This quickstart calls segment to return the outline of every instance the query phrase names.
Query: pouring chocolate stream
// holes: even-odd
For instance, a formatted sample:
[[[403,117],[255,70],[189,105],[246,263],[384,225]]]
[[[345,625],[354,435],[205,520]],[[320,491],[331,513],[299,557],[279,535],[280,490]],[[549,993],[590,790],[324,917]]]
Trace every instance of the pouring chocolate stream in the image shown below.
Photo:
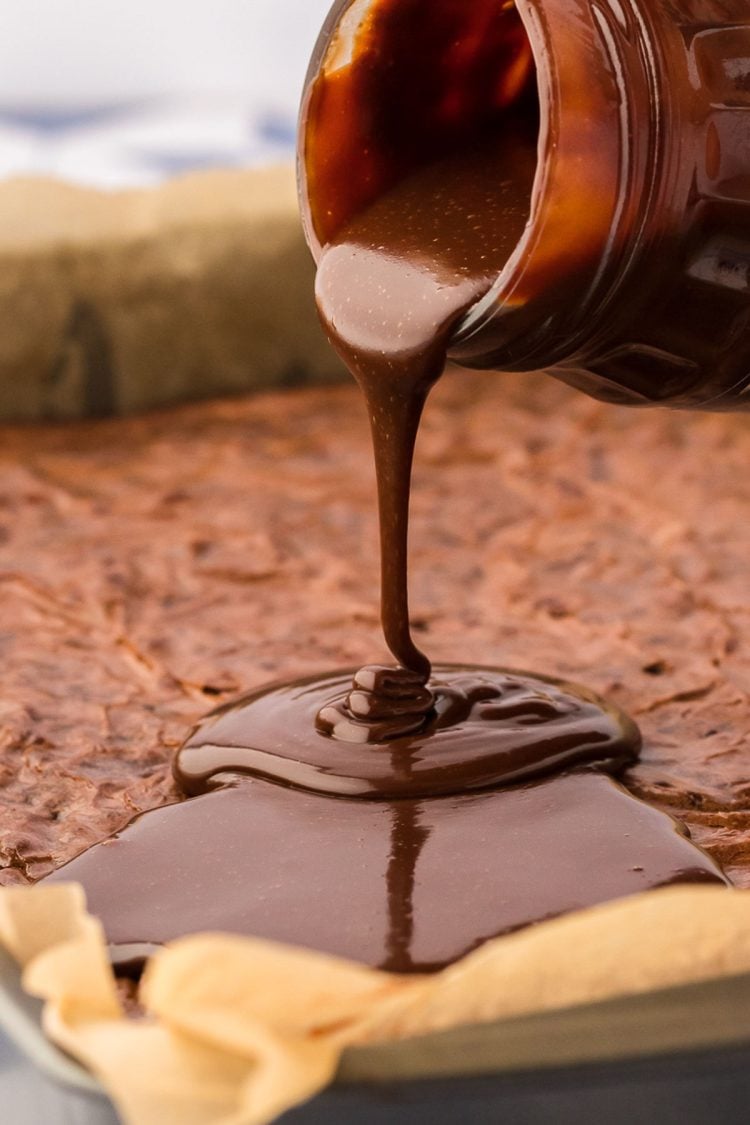
[[[534,139],[506,136],[501,147],[481,137],[460,153],[413,174],[352,221],[321,255],[315,291],[324,327],[364,393],[371,426],[377,478],[381,549],[381,615],[385,640],[403,673],[397,678],[404,691],[395,691],[394,674],[363,674],[372,684],[367,715],[356,709],[357,694],[337,706],[342,718],[372,724],[373,742],[415,728],[415,714],[426,721],[433,702],[424,689],[431,672],[430,660],[415,646],[410,632],[408,586],[408,541],[410,482],[418,427],[429,391],[444,371],[448,341],[458,320],[489,288],[497,262],[507,260],[527,223],[535,164]],[[335,737],[345,737],[350,725],[328,721],[329,707],[322,721]],[[403,726],[398,719],[407,697],[414,703]]]

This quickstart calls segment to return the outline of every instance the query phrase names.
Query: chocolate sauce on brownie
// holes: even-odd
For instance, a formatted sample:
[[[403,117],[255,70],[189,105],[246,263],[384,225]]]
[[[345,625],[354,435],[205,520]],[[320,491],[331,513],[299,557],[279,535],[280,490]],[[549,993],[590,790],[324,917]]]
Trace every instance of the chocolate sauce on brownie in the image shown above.
[[[319,309],[330,338],[358,381],[369,412],[376,466],[381,536],[381,612],[384,636],[396,663],[262,688],[201,722],[175,758],[175,777],[189,801],[140,816],[121,834],[84,854],[54,877],[80,880],[114,947],[131,964],[134,949],[197,931],[219,929],[313,947],[401,973],[440,968],[493,937],[559,914],[672,882],[725,882],[717,866],[688,840],[671,818],[628,795],[610,776],[637,760],[641,735],[628,717],[584,689],[525,673],[456,665],[433,668],[410,634],[407,560],[411,473],[418,427],[430,389],[442,373],[451,336],[465,312],[486,294],[514,252],[530,216],[536,167],[534,119],[520,114],[493,130],[479,129],[458,146],[394,177],[377,193],[364,184],[359,206],[347,212],[320,255],[316,290]]]
[[[411,466],[417,428],[427,393],[443,369],[448,338],[457,317],[488,285],[500,257],[509,255],[526,219],[534,158],[514,145],[501,161],[480,158],[472,151],[417,175],[354,221],[322,257],[317,294],[327,327],[363,388],[371,419],[380,499],[383,628],[398,667],[378,666],[262,688],[201,722],[175,759],[175,777],[190,801],[140,816],[122,834],[82,855],[55,877],[80,880],[114,947],[132,967],[133,949],[212,928],[304,945],[398,972],[436,970],[492,937],[561,913],[676,881],[722,882],[718,868],[682,834],[672,819],[634,799],[608,776],[637,759],[640,733],[628,718],[584,689],[521,673],[457,666],[432,667],[410,637],[407,589],[407,537]]]

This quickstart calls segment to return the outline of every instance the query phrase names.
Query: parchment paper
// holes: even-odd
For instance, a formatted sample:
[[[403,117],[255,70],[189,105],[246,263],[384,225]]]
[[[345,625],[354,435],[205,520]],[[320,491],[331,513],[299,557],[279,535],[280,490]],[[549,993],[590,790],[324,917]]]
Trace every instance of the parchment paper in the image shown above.
[[[316,953],[256,940],[209,934],[179,940],[149,961],[141,989],[144,1016],[126,1016],[120,1004],[100,922],[86,913],[83,891],[75,885],[0,889],[0,942],[22,967],[25,990],[45,1000],[44,1027],[51,1038],[99,1077],[128,1125],[261,1125],[317,1093],[332,1080],[345,1047],[395,1039],[750,971],[750,893],[714,887],[670,888],[571,915],[492,942],[444,972],[427,977],[392,976]]]

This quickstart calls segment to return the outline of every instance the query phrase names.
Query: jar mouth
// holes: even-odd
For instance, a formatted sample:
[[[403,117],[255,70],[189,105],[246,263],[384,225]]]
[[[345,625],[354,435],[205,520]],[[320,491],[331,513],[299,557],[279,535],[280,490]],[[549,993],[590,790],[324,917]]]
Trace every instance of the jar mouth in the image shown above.
[[[517,133],[522,127],[537,147],[539,111],[532,47],[519,6],[511,0],[343,0],[333,8],[314,53],[300,119],[299,176],[303,219],[307,239],[315,257],[352,219],[411,174],[447,158],[475,141],[502,149],[504,129]],[[505,258],[492,266],[498,274],[504,270]]]
[[[515,0],[533,53],[539,110],[537,169],[533,188],[529,224],[486,295],[473,306],[460,323],[449,347],[449,357],[466,366],[521,371],[576,363],[579,350],[593,339],[624,285],[644,242],[644,232],[653,202],[653,182],[663,100],[652,73],[656,53],[642,0],[606,0],[594,6],[589,0]]]
[[[410,175],[455,154],[465,143],[494,144],[503,155],[518,122],[533,122],[535,150],[531,180],[508,179],[528,199],[529,217],[520,236],[513,234],[495,261],[487,261],[487,290],[460,322],[447,350],[450,358],[466,366],[521,371],[576,363],[579,351],[599,330],[647,241],[645,225],[653,208],[655,164],[663,128],[661,103],[669,96],[657,85],[653,70],[657,53],[642,0],[470,0],[341,0],[333,9],[315,54],[300,119],[300,191],[305,232],[315,258],[356,217]]]

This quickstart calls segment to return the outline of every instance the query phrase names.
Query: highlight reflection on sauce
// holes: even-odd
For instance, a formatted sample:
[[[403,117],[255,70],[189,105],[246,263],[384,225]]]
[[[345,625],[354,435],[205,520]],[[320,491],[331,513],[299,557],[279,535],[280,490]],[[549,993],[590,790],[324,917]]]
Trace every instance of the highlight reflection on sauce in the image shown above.
[[[429,829],[420,825],[420,806],[418,802],[402,801],[391,804],[392,825],[389,862],[386,879],[387,886],[389,931],[387,942],[387,958],[382,967],[392,972],[411,972],[418,971],[412,960],[412,951],[414,928],[414,893],[417,865],[421,852],[429,837]]]

